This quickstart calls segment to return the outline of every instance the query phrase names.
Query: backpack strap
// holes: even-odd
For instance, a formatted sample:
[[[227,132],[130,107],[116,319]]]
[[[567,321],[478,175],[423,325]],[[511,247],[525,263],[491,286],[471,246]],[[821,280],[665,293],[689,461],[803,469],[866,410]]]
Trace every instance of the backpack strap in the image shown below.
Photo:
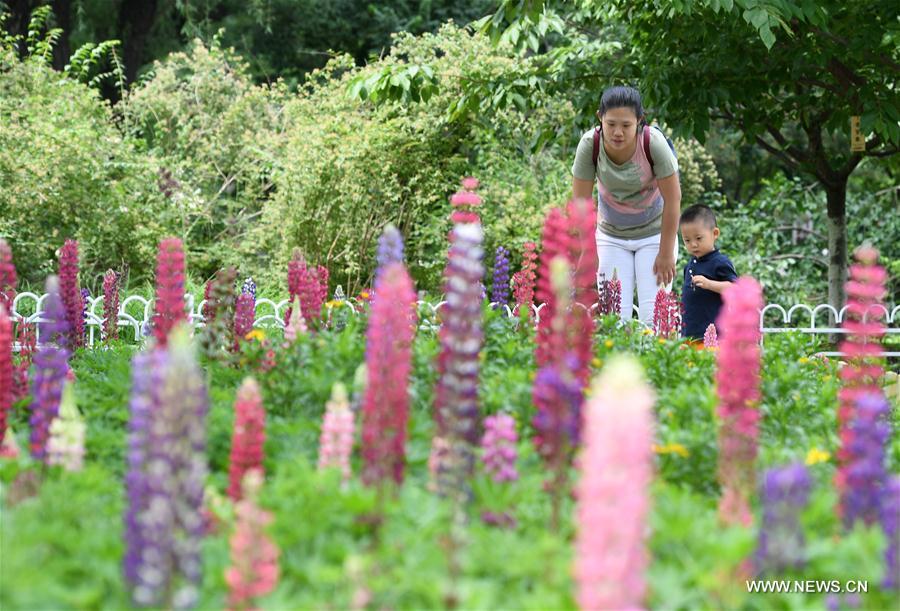
[[[650,129],[651,129],[650,125],[644,125],[642,132],[642,142],[645,155],[649,162],[651,166],[651,170],[653,170],[654,163],[651,152],[650,145]]]
[[[597,126],[594,131],[593,136],[593,143],[592,158],[593,166],[596,172],[598,162],[600,145],[601,127]]]

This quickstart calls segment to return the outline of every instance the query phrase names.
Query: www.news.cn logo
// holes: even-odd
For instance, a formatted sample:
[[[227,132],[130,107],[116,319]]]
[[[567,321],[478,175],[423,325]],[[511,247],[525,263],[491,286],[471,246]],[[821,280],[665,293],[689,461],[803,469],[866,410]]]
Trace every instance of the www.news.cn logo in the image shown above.
[[[746,582],[748,592],[755,593],[849,593],[868,593],[868,581],[850,580],[845,581],[833,580],[751,580]]]

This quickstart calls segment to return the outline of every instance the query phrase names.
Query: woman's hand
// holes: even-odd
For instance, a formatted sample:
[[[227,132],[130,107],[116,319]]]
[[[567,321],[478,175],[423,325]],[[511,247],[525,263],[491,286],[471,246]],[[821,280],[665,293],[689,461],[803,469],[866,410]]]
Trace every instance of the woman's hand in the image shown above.
[[[667,252],[660,250],[654,262],[652,271],[656,276],[658,285],[666,286],[674,280],[675,274],[675,258],[674,253],[670,250]]]

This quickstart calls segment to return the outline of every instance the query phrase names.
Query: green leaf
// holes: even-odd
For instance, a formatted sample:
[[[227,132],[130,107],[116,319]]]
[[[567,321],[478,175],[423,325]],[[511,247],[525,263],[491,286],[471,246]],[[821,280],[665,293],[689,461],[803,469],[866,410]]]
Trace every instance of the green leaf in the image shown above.
[[[760,37],[766,48],[770,50],[774,44],[776,40],[775,36],[770,29],[768,23],[759,30]]]

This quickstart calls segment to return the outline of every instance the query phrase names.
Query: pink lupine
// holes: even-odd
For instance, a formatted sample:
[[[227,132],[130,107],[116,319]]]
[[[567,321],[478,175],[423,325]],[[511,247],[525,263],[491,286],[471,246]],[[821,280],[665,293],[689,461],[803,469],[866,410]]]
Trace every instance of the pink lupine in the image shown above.
[[[65,315],[68,322],[68,331],[66,335],[66,345],[71,351],[84,345],[84,335],[83,302],[81,290],[78,281],[79,263],[78,242],[67,238],[60,252],[59,263],[60,296],[65,310]]]
[[[118,323],[119,298],[118,275],[112,270],[107,270],[104,276],[103,282],[104,300],[104,336],[107,341],[118,339]]]
[[[86,425],[78,410],[75,399],[72,381],[64,384],[58,416],[52,420],[49,429],[49,438],[47,444],[47,463],[53,465],[60,465],[68,471],[81,471],[83,464]]]
[[[675,293],[661,288],[656,295],[653,318],[654,332],[660,337],[670,337],[680,334],[682,327],[682,322],[681,305]]]
[[[311,325],[320,318],[322,306],[327,296],[327,270],[321,266],[315,269],[308,266],[306,261],[299,250],[295,250],[293,257],[289,264],[288,276],[289,292],[289,303],[293,303],[295,298],[299,298],[306,324]],[[285,313],[284,324],[289,321],[293,308],[289,307]]]
[[[705,331],[703,340],[705,348],[718,348],[718,340],[716,328],[714,324],[710,323]]]
[[[350,461],[353,446],[354,434],[354,415],[350,407],[346,389],[343,384],[337,383],[333,386],[331,399],[327,402],[323,420],[320,438],[318,466],[319,470],[334,467],[341,471],[344,483],[350,479],[352,472]]]
[[[554,258],[561,256],[566,259],[569,248],[569,238],[565,216],[560,208],[552,208],[546,216],[542,231],[541,243],[540,268],[535,296],[538,301],[543,303],[535,339],[535,364],[540,367],[560,356],[566,345],[562,336],[552,332],[552,326],[557,307],[555,294],[551,285],[550,265]]]
[[[367,484],[381,484],[390,479],[399,484],[403,479],[409,400],[408,384],[412,357],[412,344],[415,333],[415,308],[416,297],[411,280],[403,263],[390,263],[379,275],[380,283],[372,303],[367,333],[366,350],[367,382],[363,407],[362,426],[363,481]]]
[[[257,599],[271,592],[277,584],[279,576],[279,550],[264,530],[272,521],[273,515],[259,507],[257,499],[263,480],[262,472],[254,469],[248,472],[243,481],[243,500],[238,501],[235,508],[236,518],[235,529],[230,539],[231,565],[225,572],[225,579],[229,589],[229,609],[253,609]]]
[[[595,283],[598,266],[598,260],[596,246],[596,209],[590,200],[571,200],[567,206],[567,224],[569,239],[568,257],[572,275],[573,303],[571,310],[566,313],[566,342],[567,352],[577,358],[575,376],[583,387],[587,386],[590,374],[590,362],[593,356],[594,320],[590,313],[590,308],[596,299],[597,292]]]
[[[838,421],[840,446],[836,454],[838,468],[835,475],[835,484],[839,493],[843,496],[847,483],[847,469],[854,438],[853,423],[856,418],[856,407],[858,399],[871,393],[883,394],[878,382],[883,372],[882,364],[875,355],[881,350],[880,339],[884,333],[883,316],[883,300],[886,294],[885,283],[888,275],[885,269],[877,264],[878,252],[873,247],[863,246],[854,253],[858,262],[850,267],[850,278],[846,284],[847,310],[843,326],[849,332],[839,348],[848,355],[848,365],[839,372],[843,385],[839,393]]]
[[[483,452],[482,457],[486,473],[497,483],[518,480],[518,474],[516,467],[517,450],[516,445],[518,439],[516,431],[515,421],[509,414],[499,413],[486,418],[484,424],[485,430],[481,443]]]
[[[182,241],[177,238],[168,238],[161,241],[158,252],[156,272],[156,287],[155,310],[153,322],[153,332],[159,348],[166,347],[168,340],[168,335],[178,322],[187,321],[184,298],[185,290],[185,262]]]
[[[12,312],[12,305],[15,298],[17,285],[17,275],[15,266],[13,262],[11,249],[8,243],[4,239],[0,238],[0,303],[6,307],[8,312]]]
[[[295,342],[298,335],[308,333],[308,329],[306,325],[302,307],[298,297],[294,297],[293,305],[290,309],[290,315],[284,333],[285,346],[289,346]]]
[[[481,197],[475,193],[479,185],[479,180],[468,176],[461,181],[462,189],[450,197],[450,202],[453,208],[451,215],[451,220],[454,224],[459,223],[480,223],[480,218],[476,210],[482,203]]]
[[[7,427],[7,417],[13,403],[13,389],[14,373],[12,358],[12,344],[13,340],[12,327],[12,322],[8,314],[4,303],[0,303],[0,441],[5,438]]]
[[[593,392],[584,409],[584,443],[580,463],[581,476],[578,484],[576,518],[577,524],[575,574],[578,606],[582,609],[640,609],[646,605],[646,572],[649,562],[646,539],[652,477],[653,409],[654,392],[644,379],[638,362],[631,357],[616,357],[606,367],[594,383]]]
[[[532,242],[525,242],[524,247],[522,269],[513,275],[514,296],[516,301],[516,314],[520,313],[522,306],[525,306],[527,316],[531,316],[532,311],[531,307],[534,300],[534,294],[536,278],[537,260],[538,256],[535,252],[536,248],[536,244]]]
[[[235,416],[229,465],[229,483],[228,494],[235,502],[241,499],[241,484],[246,473],[251,470],[263,470],[265,431],[265,412],[257,382],[252,378],[246,378],[237,392],[234,409]]]
[[[759,310],[762,305],[762,294],[760,286],[752,277],[741,277],[723,293],[723,309],[718,320],[723,332],[717,355],[718,363],[716,377],[719,399],[718,414],[720,422],[719,437],[719,480],[723,489],[719,507],[720,517],[725,523],[749,525],[752,521],[748,500],[755,489],[755,462],[757,451],[760,391],[760,351]]]

